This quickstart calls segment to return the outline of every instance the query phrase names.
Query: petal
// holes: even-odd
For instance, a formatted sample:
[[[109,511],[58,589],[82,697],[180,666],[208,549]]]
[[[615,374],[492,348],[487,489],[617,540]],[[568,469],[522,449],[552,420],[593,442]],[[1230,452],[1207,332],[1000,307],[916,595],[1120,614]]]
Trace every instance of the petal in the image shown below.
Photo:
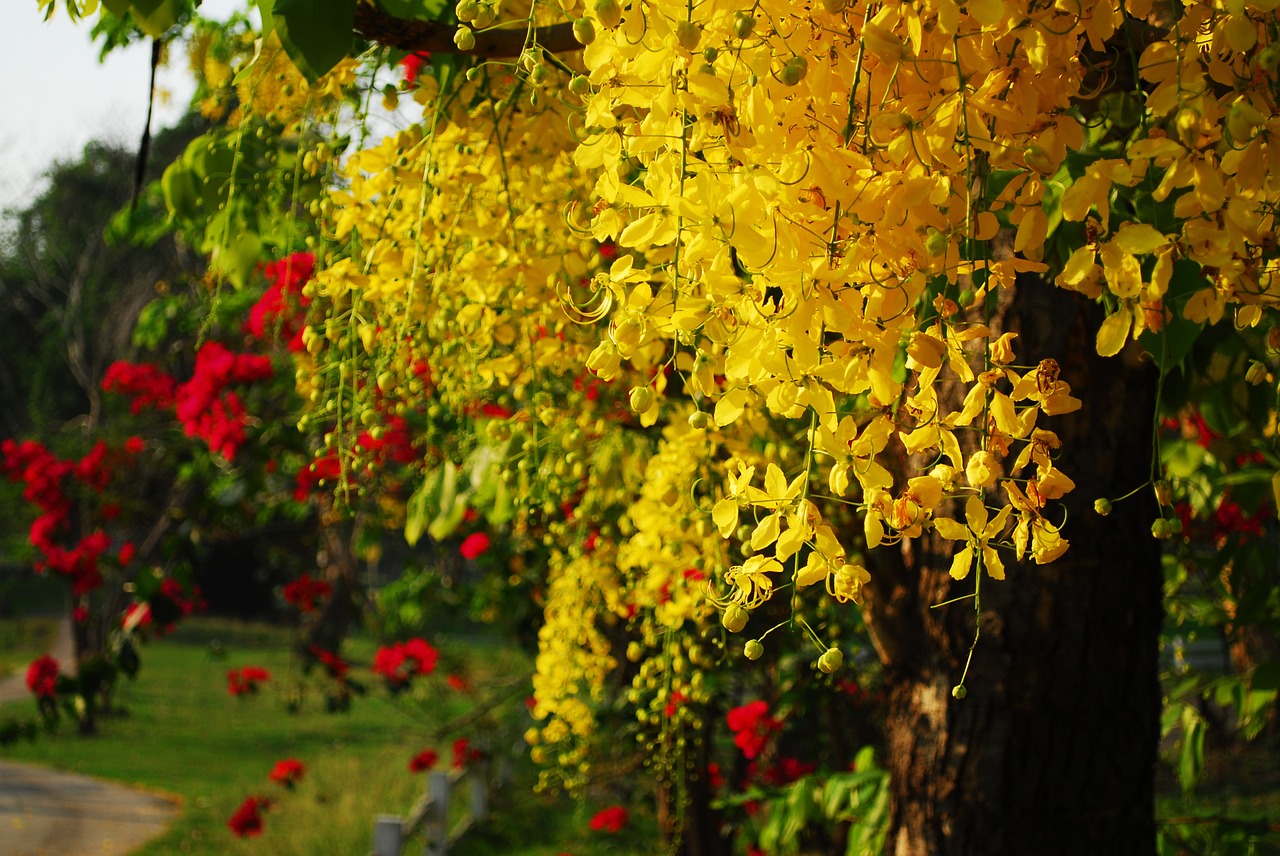
[[[970,548],[967,546],[956,554],[949,572],[951,577],[957,580],[963,580],[969,573],[973,559],[973,554]]]

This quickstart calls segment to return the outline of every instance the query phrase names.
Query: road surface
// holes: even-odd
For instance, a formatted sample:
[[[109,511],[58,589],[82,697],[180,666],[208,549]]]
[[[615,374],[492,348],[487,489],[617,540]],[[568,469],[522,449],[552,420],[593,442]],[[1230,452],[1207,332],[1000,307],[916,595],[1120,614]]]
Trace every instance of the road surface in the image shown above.
[[[0,760],[0,856],[124,856],[165,830],[179,811],[176,801],[96,779]],[[25,669],[12,676],[0,676],[0,703],[27,700],[34,714],[34,701],[25,684]],[[73,658],[70,623],[64,621],[50,653],[67,669]]]

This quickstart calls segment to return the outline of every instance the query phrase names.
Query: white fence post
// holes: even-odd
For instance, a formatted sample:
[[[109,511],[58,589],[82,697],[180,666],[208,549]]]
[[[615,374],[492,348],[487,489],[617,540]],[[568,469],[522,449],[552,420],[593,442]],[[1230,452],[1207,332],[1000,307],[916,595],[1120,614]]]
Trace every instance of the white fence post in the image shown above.
[[[376,820],[373,841],[373,856],[401,856],[402,838],[402,822],[400,817],[395,815],[379,815]]]
[[[447,826],[449,797],[451,786],[450,775],[445,772],[438,771],[429,773],[428,786],[429,809],[424,827],[425,849],[425,856],[447,856],[448,844],[448,831]]]

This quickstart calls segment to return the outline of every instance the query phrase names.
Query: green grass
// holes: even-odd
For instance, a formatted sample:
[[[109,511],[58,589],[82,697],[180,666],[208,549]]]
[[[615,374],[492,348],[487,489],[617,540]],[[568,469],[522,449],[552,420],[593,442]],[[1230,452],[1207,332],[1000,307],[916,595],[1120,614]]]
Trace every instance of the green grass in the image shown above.
[[[288,652],[291,637],[287,631],[203,619],[188,621],[175,635],[146,647],[138,681],[124,684],[117,698],[128,714],[104,719],[99,736],[79,738],[68,722],[55,734],[0,750],[6,759],[62,768],[174,795],[182,801],[183,813],[171,829],[135,856],[250,854],[279,856],[364,855],[369,851],[375,815],[406,814],[425,788],[425,777],[408,773],[407,760],[427,744],[428,724],[405,714],[408,699],[392,705],[380,689],[354,700],[348,713],[326,714],[317,687],[303,693],[299,712],[288,712],[288,689],[297,675]],[[561,853],[638,855],[659,852],[652,835],[623,835],[626,844],[587,830],[591,809],[532,793],[534,774],[527,760],[517,760],[515,780],[492,799],[493,815],[455,851],[461,856],[554,856]],[[501,674],[522,675],[529,665],[523,656],[490,644],[442,642],[441,672],[463,667],[478,685]],[[249,794],[275,798],[260,838],[237,840],[225,826],[228,818]],[[226,690],[226,670],[246,665],[267,667],[273,678],[256,697],[232,698]],[[290,793],[267,779],[276,760],[295,756],[307,766],[307,775],[296,790]],[[429,703],[440,710],[433,722],[458,715],[470,706],[459,694],[445,691]],[[374,647],[367,641],[351,646],[351,659],[368,662]],[[0,707],[0,721],[7,715],[29,716],[30,703]],[[451,735],[435,746],[447,765]],[[368,681],[368,675],[352,670],[355,678]],[[637,828],[653,828],[637,817]],[[420,842],[405,852],[420,852]],[[518,691],[513,704],[522,708]]]

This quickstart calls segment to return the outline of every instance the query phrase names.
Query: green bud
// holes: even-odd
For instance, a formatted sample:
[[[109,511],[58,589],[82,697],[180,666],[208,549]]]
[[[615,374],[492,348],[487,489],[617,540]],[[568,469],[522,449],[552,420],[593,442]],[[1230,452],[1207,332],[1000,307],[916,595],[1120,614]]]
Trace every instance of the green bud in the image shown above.
[[[763,655],[764,649],[762,644],[757,638],[746,641],[743,653],[746,658],[753,661],[758,659]]]
[[[722,614],[721,621],[722,626],[731,633],[735,633],[741,631],[746,625],[748,618],[748,613],[741,605],[735,604],[730,604]]]
[[[589,45],[596,39],[596,32],[593,22],[588,18],[583,17],[577,19],[573,22],[572,29],[574,37],[581,45]]]
[[[629,403],[632,411],[638,414],[642,414],[648,411],[653,405],[655,398],[655,394],[653,390],[646,386],[636,386],[631,389],[629,395]]]
[[[458,49],[465,52],[470,51],[475,48],[476,40],[473,32],[468,26],[459,26],[458,30],[455,32],[453,40]]]
[[[967,690],[964,685],[955,685],[951,692],[952,697],[958,700],[963,700],[967,695]]]
[[[1105,498],[1100,498],[1095,500],[1094,507],[1095,512],[1102,516],[1108,516],[1112,510],[1112,505],[1111,501]]]
[[[843,662],[843,654],[837,647],[831,647],[821,655],[818,661],[818,668],[823,672],[829,674],[833,673],[840,668]]]

